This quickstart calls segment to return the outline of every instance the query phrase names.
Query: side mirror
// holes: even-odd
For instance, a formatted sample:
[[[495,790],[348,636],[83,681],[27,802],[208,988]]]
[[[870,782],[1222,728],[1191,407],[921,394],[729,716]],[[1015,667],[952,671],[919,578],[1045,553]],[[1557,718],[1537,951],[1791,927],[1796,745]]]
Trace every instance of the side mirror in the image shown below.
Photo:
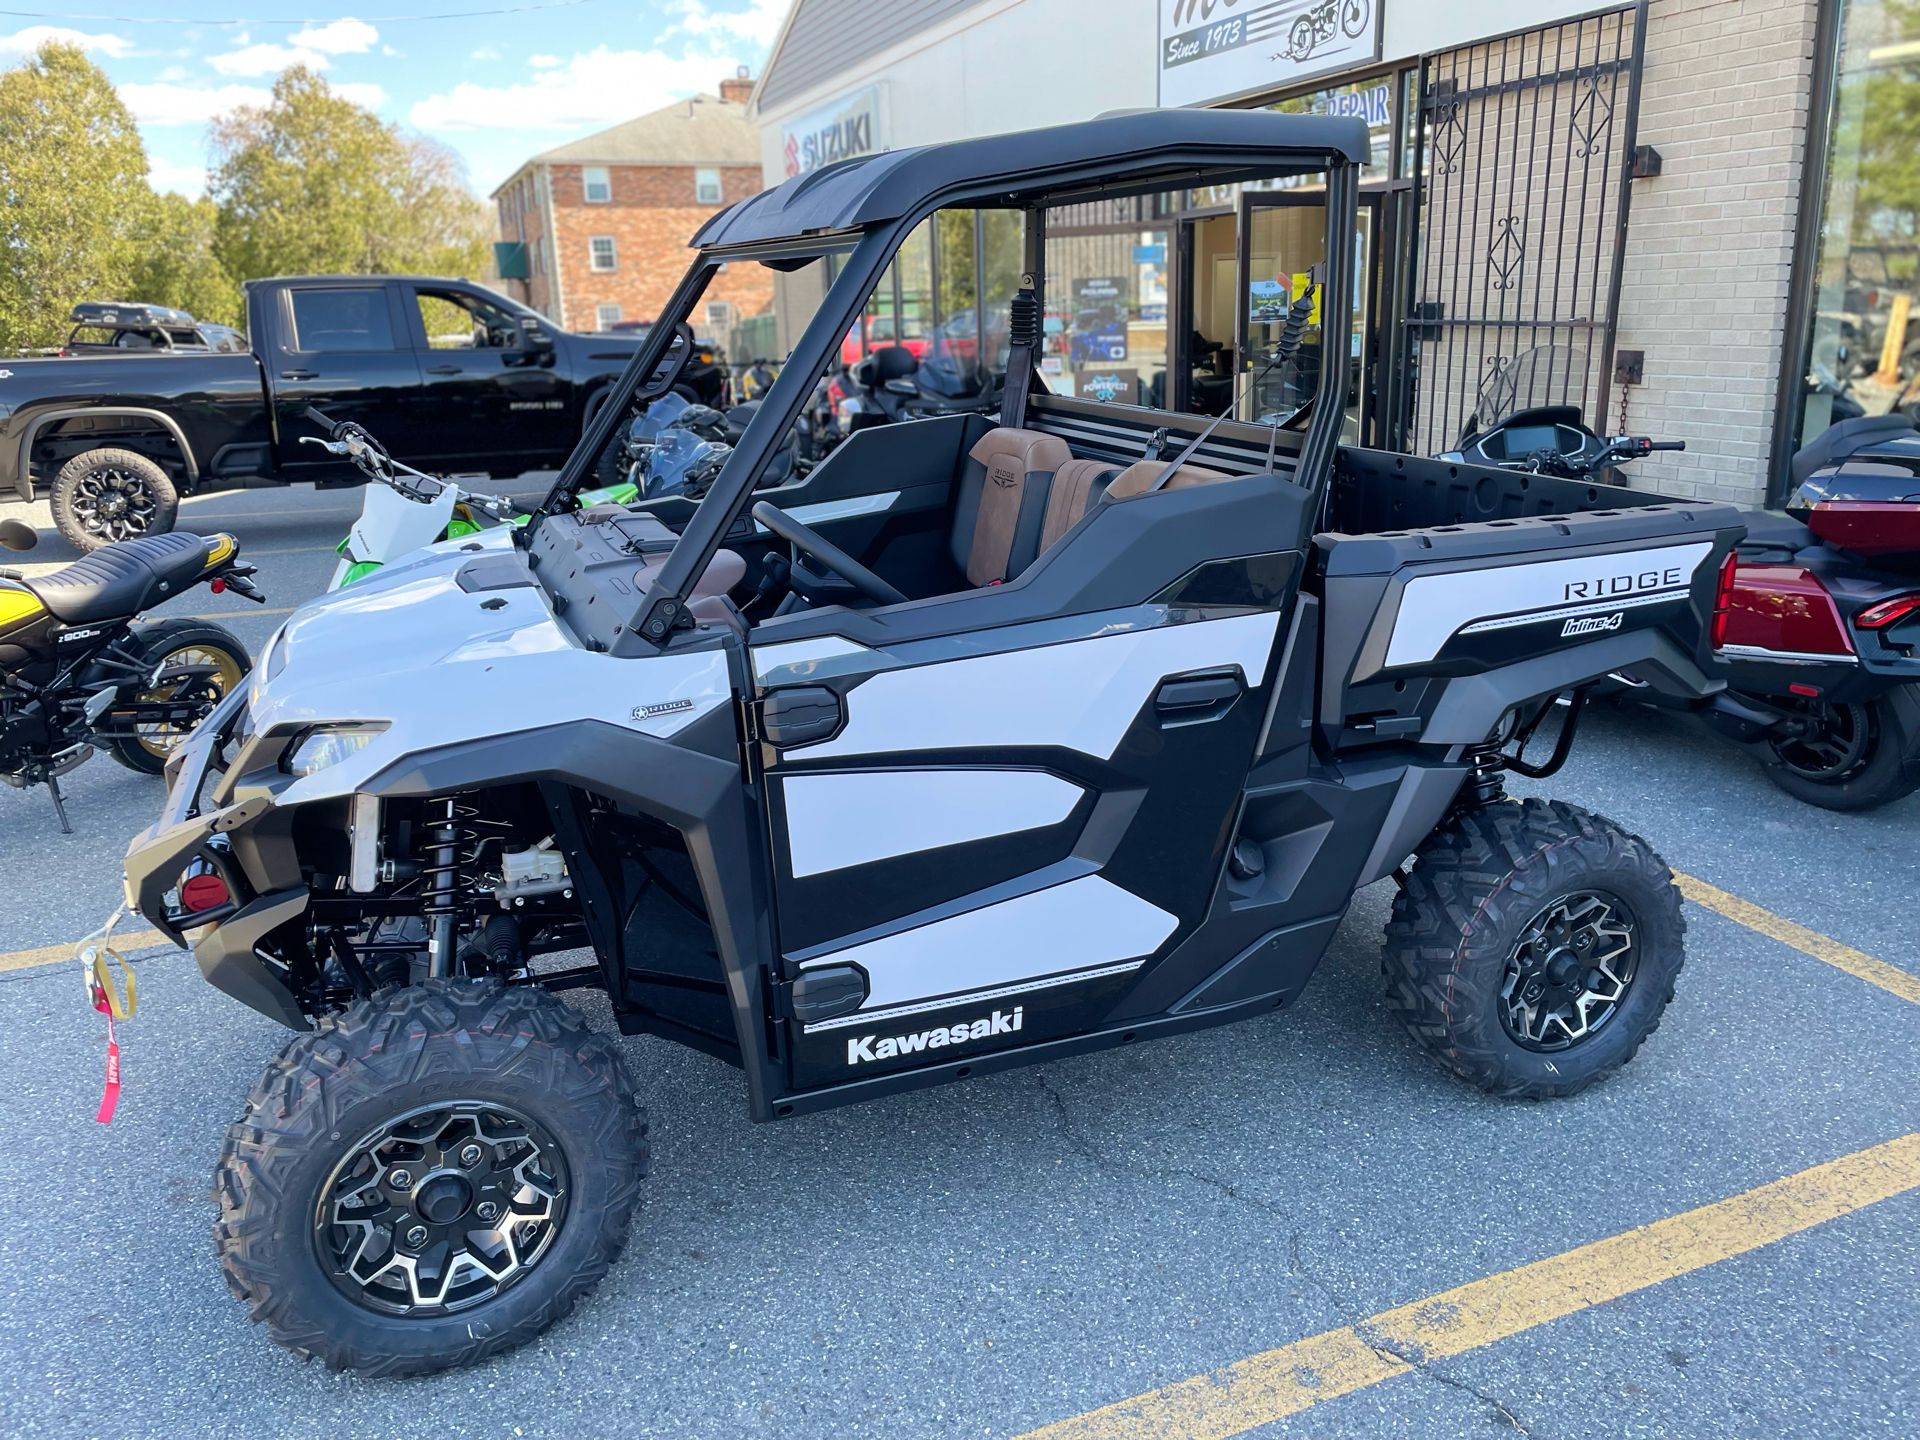
[[[0,520],[0,546],[13,551],[29,551],[37,545],[37,531],[17,520]]]
[[[552,350],[554,345],[553,339],[542,327],[536,318],[525,316],[520,319],[520,348],[530,352],[542,352]]]

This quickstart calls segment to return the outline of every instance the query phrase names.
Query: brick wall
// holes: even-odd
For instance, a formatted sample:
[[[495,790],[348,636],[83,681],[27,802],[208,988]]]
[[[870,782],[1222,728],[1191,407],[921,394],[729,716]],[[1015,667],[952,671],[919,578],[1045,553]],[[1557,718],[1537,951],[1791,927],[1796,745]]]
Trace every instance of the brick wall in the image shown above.
[[[521,242],[527,246],[529,279],[503,282],[503,292],[545,314],[553,314],[550,251],[543,194],[537,169],[523,174],[509,187],[500,193],[497,203],[501,239]]]
[[[1645,383],[1627,393],[1624,422],[1618,390],[1600,430],[1686,440],[1688,452],[1636,461],[1627,471],[1636,487],[1756,505],[1764,499],[1807,125],[1817,0],[1653,0],[1649,17],[1638,140],[1661,151],[1663,175],[1634,183],[1617,347],[1645,351]]]
[[[611,203],[586,203],[581,165],[549,166],[555,233],[553,249],[560,273],[562,311],[547,310],[564,329],[593,330],[598,304],[620,304],[624,320],[653,320],[664,306],[691,259],[688,243],[695,232],[720,207],[696,202],[695,167],[610,166]],[[772,272],[758,266],[727,268],[710,289],[705,299],[729,301],[740,315],[760,313],[772,301]],[[758,192],[763,183],[758,166],[722,167],[723,204],[731,204]],[[592,270],[589,239],[601,235],[614,237],[617,269],[610,273]]]

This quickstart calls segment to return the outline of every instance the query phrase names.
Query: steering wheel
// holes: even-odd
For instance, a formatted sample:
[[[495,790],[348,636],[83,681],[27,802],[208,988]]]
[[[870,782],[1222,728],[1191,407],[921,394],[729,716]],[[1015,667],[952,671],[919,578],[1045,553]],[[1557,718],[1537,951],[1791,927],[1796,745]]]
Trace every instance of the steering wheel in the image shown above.
[[[772,503],[764,500],[754,505],[751,513],[754,519],[770,532],[787,541],[797,554],[804,554],[852,585],[867,597],[883,605],[905,603],[908,597],[871,570]]]

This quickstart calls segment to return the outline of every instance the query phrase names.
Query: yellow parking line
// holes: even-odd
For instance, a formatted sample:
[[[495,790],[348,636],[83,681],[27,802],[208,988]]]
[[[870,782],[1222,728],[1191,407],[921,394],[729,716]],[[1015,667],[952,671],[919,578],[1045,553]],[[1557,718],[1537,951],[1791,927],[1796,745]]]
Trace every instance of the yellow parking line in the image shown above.
[[[1908,1134],[1729,1198],[1454,1289],[1030,1432],[1023,1440],[1222,1440],[1409,1372],[1415,1365],[1460,1354],[1737,1256],[1920,1187],[1920,1134]]]
[[[75,941],[12,952],[0,952],[0,973],[68,962],[74,958]],[[112,940],[113,947],[126,954],[161,947],[172,948],[173,942],[156,930],[150,929],[116,935]]]
[[[1920,1004],[1920,976],[1893,966],[1692,876],[1675,871],[1675,883],[1688,900],[1912,1003]]]
[[[272,616],[281,616],[293,613],[297,606],[281,607],[253,607],[245,609],[224,610],[213,612],[167,612],[156,618],[217,621],[251,617]]]

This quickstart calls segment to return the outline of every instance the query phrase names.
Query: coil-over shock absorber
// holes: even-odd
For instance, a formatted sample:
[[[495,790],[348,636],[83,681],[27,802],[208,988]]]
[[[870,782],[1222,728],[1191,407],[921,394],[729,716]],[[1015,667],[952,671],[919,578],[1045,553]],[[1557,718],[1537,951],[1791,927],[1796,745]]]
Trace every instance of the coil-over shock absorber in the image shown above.
[[[421,872],[425,897],[423,911],[428,923],[428,977],[441,979],[452,975],[462,894],[462,842],[467,837],[461,823],[461,812],[456,800],[450,797],[436,806],[440,813],[426,831],[426,844]]]

